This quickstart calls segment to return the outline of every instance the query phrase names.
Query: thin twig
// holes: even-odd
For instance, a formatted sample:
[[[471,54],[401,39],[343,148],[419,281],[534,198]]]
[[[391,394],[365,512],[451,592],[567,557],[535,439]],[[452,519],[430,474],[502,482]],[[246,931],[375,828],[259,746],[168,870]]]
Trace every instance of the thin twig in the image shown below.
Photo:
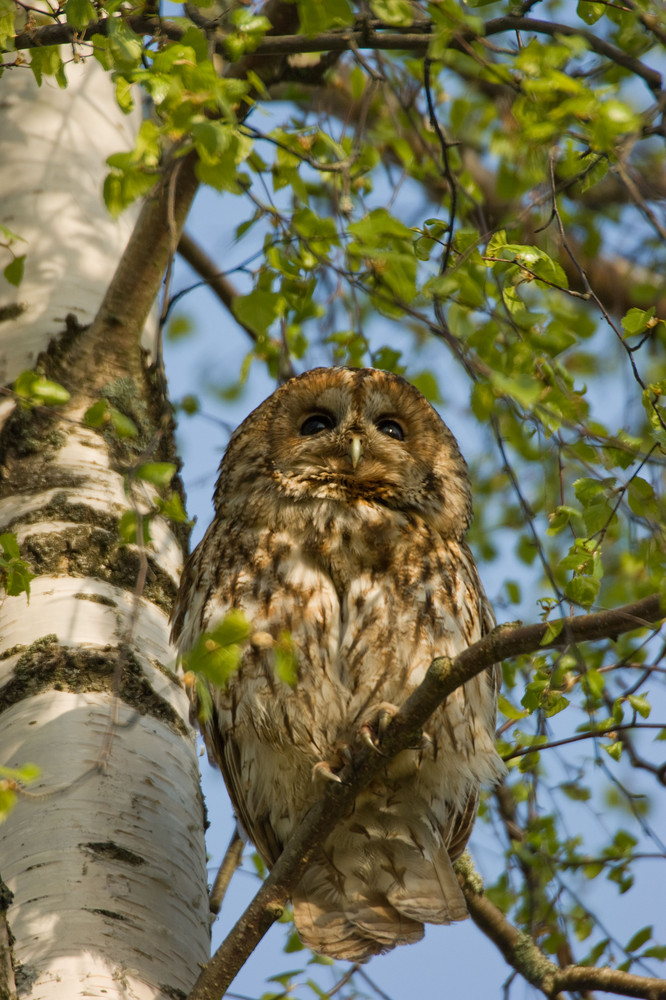
[[[242,861],[244,842],[236,826],[219,868],[209,896],[209,910],[216,915],[220,912],[223,901],[232,878]]]
[[[541,743],[536,743],[531,746],[517,749],[501,756],[506,761],[556,747],[572,744],[588,739],[611,735],[620,732],[638,729],[654,729],[661,730],[666,729],[666,723],[634,723],[630,724],[610,725],[604,728],[580,733],[573,736]]]

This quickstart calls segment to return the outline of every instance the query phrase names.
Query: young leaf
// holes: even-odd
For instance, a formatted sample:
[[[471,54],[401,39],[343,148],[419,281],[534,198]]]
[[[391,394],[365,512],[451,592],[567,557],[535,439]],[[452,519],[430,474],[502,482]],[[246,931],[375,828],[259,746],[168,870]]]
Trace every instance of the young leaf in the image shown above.
[[[136,478],[147,481],[160,488],[166,488],[170,483],[177,470],[176,464],[164,462],[151,462],[145,463],[138,467],[135,473]]]
[[[6,280],[14,286],[18,287],[23,280],[26,255],[19,255],[14,257],[12,261],[5,267],[3,273]]]

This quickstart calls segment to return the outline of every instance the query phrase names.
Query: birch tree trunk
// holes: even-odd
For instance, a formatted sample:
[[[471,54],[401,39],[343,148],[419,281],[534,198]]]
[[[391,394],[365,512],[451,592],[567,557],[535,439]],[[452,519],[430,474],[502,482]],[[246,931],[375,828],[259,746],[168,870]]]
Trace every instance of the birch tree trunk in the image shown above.
[[[14,897],[6,913],[13,938],[13,966],[20,997],[172,998],[185,996],[209,953],[203,808],[186,696],[175,676],[168,621],[186,540],[184,527],[156,517],[151,520],[152,546],[119,543],[118,521],[130,509],[146,514],[152,507],[156,490],[130,480],[140,462],[174,462],[172,427],[161,384],[134,330],[91,327],[129,236],[131,221],[112,222],[100,199],[105,157],[129,145],[132,122],[119,112],[108,76],[92,61],[68,67],[69,88],[60,92],[50,80],[38,89],[28,71],[7,73],[0,84],[0,222],[27,241],[11,248],[27,255],[25,279],[17,290],[3,283],[0,299],[0,366],[4,383],[32,367],[68,389],[70,401],[56,409],[16,406],[11,395],[1,404],[5,420],[0,437],[0,532],[15,532],[23,555],[36,575],[29,596],[4,597],[0,613],[0,764],[15,768],[33,762],[41,770],[0,829],[0,874]],[[110,422],[97,429],[84,425],[83,414],[99,399],[138,428],[135,438],[118,438]]]

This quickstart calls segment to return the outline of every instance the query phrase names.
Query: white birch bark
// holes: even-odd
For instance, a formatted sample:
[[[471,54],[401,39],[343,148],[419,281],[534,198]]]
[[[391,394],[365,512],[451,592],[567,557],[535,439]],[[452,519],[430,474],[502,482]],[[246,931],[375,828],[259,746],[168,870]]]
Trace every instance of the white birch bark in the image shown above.
[[[6,72],[0,81],[0,222],[22,238],[11,247],[18,254],[27,254],[24,279],[17,289],[0,278],[0,316],[10,314],[0,327],[11,325],[12,335],[0,345],[0,382],[10,383],[20,371],[31,367],[49,337],[61,329],[68,312],[74,315],[82,326],[92,321],[131,231],[133,219],[129,213],[114,222],[101,203],[106,156],[132,146],[138,115],[125,116],[116,105],[108,75],[92,57],[86,63],[67,66],[68,88],[62,91],[52,78],[45,78],[39,89],[29,69]],[[0,261],[4,267],[12,258],[3,250]]]
[[[8,767],[36,763],[42,771],[0,829],[0,874],[15,897],[8,911],[19,996],[46,1000],[81,997],[146,998],[185,996],[209,954],[203,814],[194,739],[188,724],[187,698],[174,675],[174,653],[168,641],[168,612],[180,569],[182,546],[166,521],[153,521],[149,582],[138,597],[134,592],[140,562],[136,548],[118,546],[117,520],[129,506],[123,475],[104,436],[79,423],[87,404],[85,394],[62,414],[66,419],[44,424],[18,412],[0,433],[0,532],[12,531],[37,574],[29,597],[5,597],[0,608],[0,762]],[[0,86],[0,221],[27,240],[26,278],[20,288],[0,287],[0,366],[3,382],[29,367],[72,312],[82,325],[92,321],[129,235],[129,224],[110,221],[100,197],[105,157],[130,141],[129,120],[116,108],[111,81],[94,61],[68,68],[69,88],[63,92],[47,81],[39,91],[26,70],[5,74]],[[137,500],[145,508],[154,489]],[[89,368],[91,384],[99,374]]]

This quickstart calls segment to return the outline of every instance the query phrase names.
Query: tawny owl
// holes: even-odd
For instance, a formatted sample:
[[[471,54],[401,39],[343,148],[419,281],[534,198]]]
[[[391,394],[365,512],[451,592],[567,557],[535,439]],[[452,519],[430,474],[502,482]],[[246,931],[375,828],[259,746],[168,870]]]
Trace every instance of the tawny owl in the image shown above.
[[[344,763],[344,748],[370,732],[420,684],[433,657],[455,654],[493,627],[493,616],[464,537],[472,512],[467,468],[452,434],[423,396],[403,378],[375,369],[317,368],[287,382],[250,414],[233,435],[221,465],[212,524],[186,565],[174,617],[174,635],[184,651],[234,607],[242,610],[265,641],[248,644],[239,668],[225,689],[212,690],[213,711],[203,730],[209,753],[222,770],[239,822],[270,867],[313,802],[322,795],[322,779]],[[494,745],[498,672],[491,668],[456,691],[428,722],[428,739],[420,749],[403,751],[357,799],[353,813],[340,820],[293,894],[295,923],[305,945],[325,955],[357,961],[423,937],[423,922],[442,924],[466,917],[466,906],[451,865],[467,842],[475,818],[480,784],[496,781],[503,770]],[[288,632],[297,658],[298,678],[294,687],[277,679],[267,633],[276,638]]]

